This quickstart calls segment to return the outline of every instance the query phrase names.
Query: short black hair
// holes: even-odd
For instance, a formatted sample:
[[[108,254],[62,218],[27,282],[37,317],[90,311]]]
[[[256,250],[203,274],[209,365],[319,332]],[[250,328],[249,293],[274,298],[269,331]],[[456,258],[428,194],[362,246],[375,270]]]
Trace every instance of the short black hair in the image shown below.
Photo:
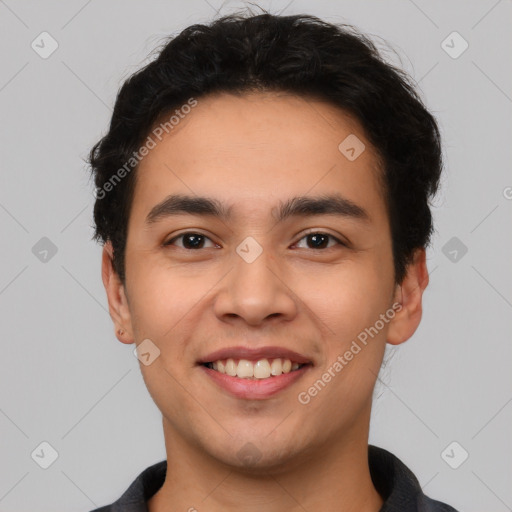
[[[95,144],[88,155],[96,188],[94,211],[95,231],[93,239],[104,243],[109,239],[113,246],[113,267],[124,285],[125,281],[125,252],[128,222],[136,180],[137,160],[132,157],[158,120],[182,105],[211,93],[243,94],[255,91],[279,91],[326,101],[356,118],[363,128],[365,135],[377,152],[384,196],[390,223],[396,284],[402,282],[415,249],[428,247],[434,228],[429,202],[438,190],[443,163],[440,134],[435,118],[426,108],[407,73],[385,61],[370,38],[351,25],[327,23],[312,15],[279,16],[264,11],[263,14],[237,13],[221,17],[208,24],[193,24],[166,41],[155,59],[128,78],[118,92],[108,133]]]

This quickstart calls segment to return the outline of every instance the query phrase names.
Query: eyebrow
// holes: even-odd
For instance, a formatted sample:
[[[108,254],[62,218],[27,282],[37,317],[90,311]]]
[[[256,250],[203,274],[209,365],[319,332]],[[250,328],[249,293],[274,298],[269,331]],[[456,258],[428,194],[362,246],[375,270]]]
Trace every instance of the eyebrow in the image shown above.
[[[276,214],[272,213],[278,223],[290,217],[297,216],[336,215],[366,222],[370,222],[370,216],[365,209],[339,194],[327,194],[320,196],[299,196],[291,198],[284,202],[281,201]],[[169,196],[153,207],[147,216],[145,222],[149,225],[171,216],[186,214],[190,215],[211,216],[227,221],[231,219],[232,206],[228,207],[214,198],[176,194]]]

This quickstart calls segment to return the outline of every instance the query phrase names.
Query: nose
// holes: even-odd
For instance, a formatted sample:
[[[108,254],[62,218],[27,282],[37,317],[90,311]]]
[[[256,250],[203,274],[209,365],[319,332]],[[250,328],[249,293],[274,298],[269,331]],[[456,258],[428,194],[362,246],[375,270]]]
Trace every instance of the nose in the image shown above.
[[[296,316],[298,308],[297,300],[292,289],[290,272],[286,272],[283,265],[277,264],[270,251],[265,249],[254,261],[248,262],[236,252],[232,256],[233,265],[232,269],[221,282],[214,304],[214,310],[217,317],[225,322],[239,322],[243,321],[248,325],[257,326],[267,322],[276,322],[289,321]]]

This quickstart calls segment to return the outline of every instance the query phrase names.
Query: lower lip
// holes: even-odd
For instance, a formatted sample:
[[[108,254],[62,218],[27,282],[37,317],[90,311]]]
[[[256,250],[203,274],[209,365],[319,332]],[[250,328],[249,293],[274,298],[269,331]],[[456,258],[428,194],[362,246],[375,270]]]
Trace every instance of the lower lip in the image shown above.
[[[216,382],[216,384],[233,395],[238,398],[250,400],[265,399],[278,393],[294,383],[302,377],[309,369],[311,365],[307,364],[297,370],[284,374],[264,379],[246,379],[230,376],[209,368],[205,366],[201,366],[205,373]]]

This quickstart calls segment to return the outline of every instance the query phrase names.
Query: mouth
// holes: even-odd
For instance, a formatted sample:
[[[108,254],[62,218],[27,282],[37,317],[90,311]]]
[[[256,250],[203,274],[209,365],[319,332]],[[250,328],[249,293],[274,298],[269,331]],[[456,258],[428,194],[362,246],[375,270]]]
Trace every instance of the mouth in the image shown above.
[[[264,347],[257,349],[242,347],[236,347],[228,349],[223,349],[210,354],[198,362],[207,376],[221,389],[238,398],[250,400],[264,399],[275,395],[297,381],[313,367],[313,361],[293,351],[276,347]]]
[[[299,363],[287,358],[261,358],[257,360],[227,358],[201,364],[209,369],[232,377],[236,377],[240,379],[257,380],[271,379],[286,374],[297,371],[311,363]]]

